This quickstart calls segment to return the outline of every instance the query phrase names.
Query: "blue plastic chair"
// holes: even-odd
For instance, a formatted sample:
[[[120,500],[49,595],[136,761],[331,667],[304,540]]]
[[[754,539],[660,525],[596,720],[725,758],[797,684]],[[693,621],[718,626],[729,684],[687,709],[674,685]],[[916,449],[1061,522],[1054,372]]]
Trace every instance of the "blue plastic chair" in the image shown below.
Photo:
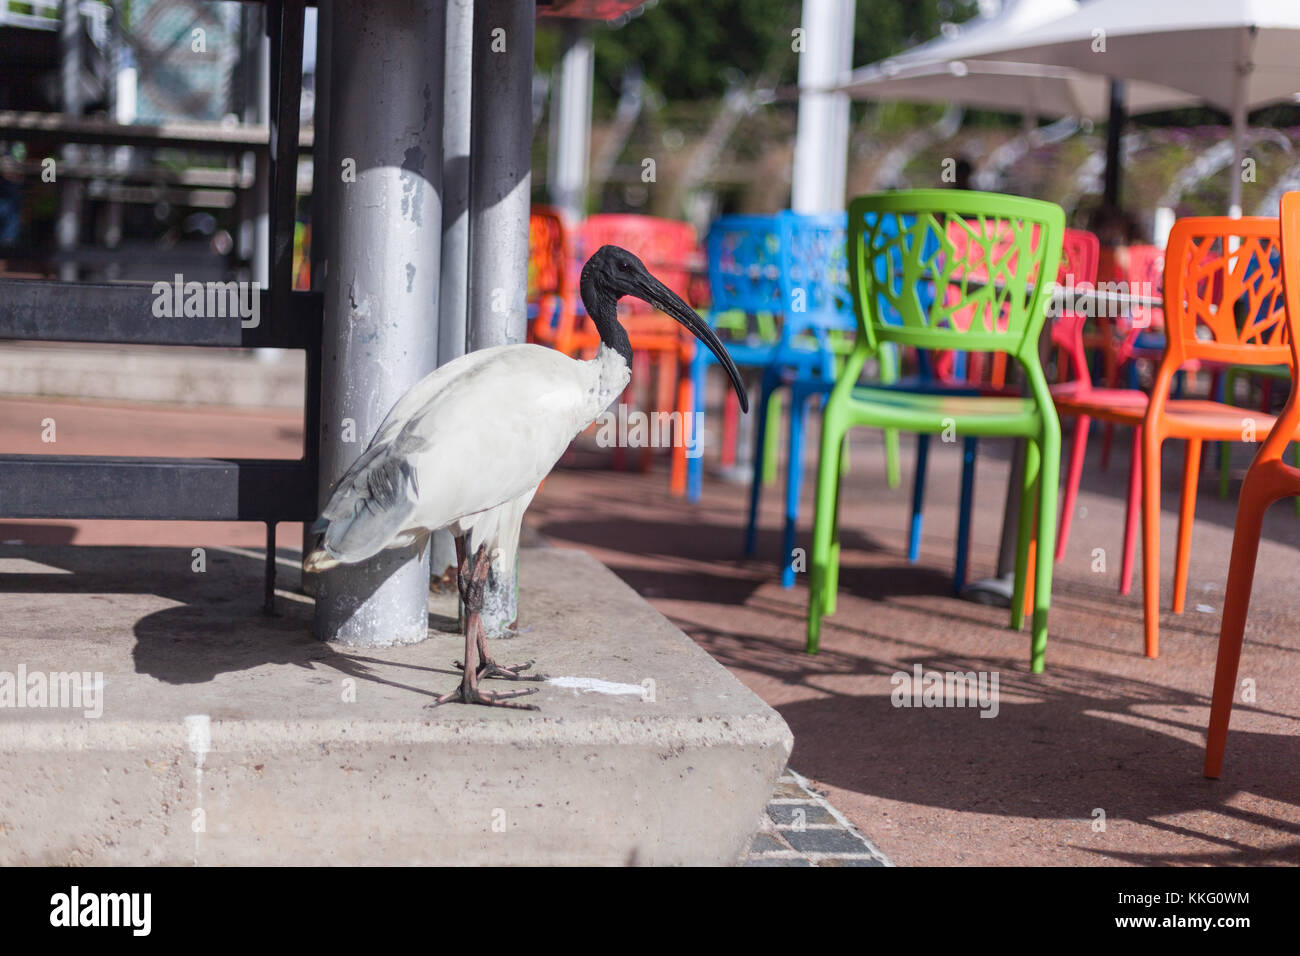
[[[769,387],[756,407],[761,420],[776,412],[774,393],[784,375],[813,375],[833,380],[837,359],[834,347],[835,334],[850,335],[857,329],[844,284],[848,272],[842,249],[846,214],[811,216],[786,211],[770,216],[724,216],[715,222],[706,241],[713,304],[709,314],[710,324],[716,326],[723,315],[738,310],[751,314],[774,313],[781,315],[780,334],[776,341],[724,343],[738,367],[762,368]],[[703,410],[707,369],[717,361],[708,350],[697,349],[692,363],[693,405],[697,422]],[[832,284],[824,282],[816,256],[839,243],[838,259],[842,272]],[[688,494],[691,501],[701,500],[703,461],[698,456],[688,461]],[[898,483],[896,438],[889,457],[891,486]],[[809,278],[795,291],[785,279],[790,269]],[[889,361],[895,354],[891,351],[881,378],[889,382],[897,375]],[[787,252],[790,242],[802,243],[802,253]]]
[[[855,323],[848,292],[844,229],[847,216],[811,217],[788,214],[782,233],[784,260],[782,274],[789,277],[783,290],[787,313],[797,313],[798,299],[816,303],[820,315],[809,322],[813,328],[838,329],[846,318]],[[815,399],[819,406],[834,385],[834,374],[809,373],[791,366],[773,366],[765,371],[758,409],[764,409],[778,388],[789,387],[791,391],[782,551],[782,586],[793,587],[795,579],[794,563],[799,503],[803,477],[803,448],[809,408]],[[964,588],[967,572],[977,438],[964,437],[959,520],[953,590],[957,594]],[[957,395],[977,395],[980,390],[941,382],[935,378],[928,355],[918,351],[919,375],[898,381],[896,352],[882,350],[881,378],[887,387],[925,393],[941,392]],[[907,560],[915,564],[919,557],[930,435],[918,434]],[[762,479],[762,453],[770,420],[762,415],[757,425],[745,553],[752,558],[756,552],[757,515]],[[933,299],[933,286],[917,289],[923,304]],[[886,432],[886,440],[897,446],[897,433]],[[927,237],[934,247],[930,254],[939,253],[938,239]],[[964,368],[964,355],[957,355],[958,375]],[[899,482],[895,473],[889,483],[892,488]],[[837,225],[833,240],[829,219]],[[791,331],[800,331],[798,322]]]
[[[741,328],[751,329],[756,319],[783,316],[785,303],[782,292],[780,214],[764,215],[731,215],[720,217],[711,226],[706,241],[711,299],[711,305],[706,317],[712,327],[720,331],[723,325],[734,326],[739,315]],[[791,351],[784,327],[778,337],[766,339],[751,331],[741,340],[723,338],[725,347],[737,367],[766,369],[778,361],[792,362],[800,366],[814,364],[824,367],[831,358],[806,349]],[[705,388],[708,368],[718,361],[709,350],[696,348],[691,367],[694,421],[700,421],[705,405]],[[688,460],[688,495],[691,501],[701,500],[703,464],[701,456]],[[767,406],[760,404],[757,412],[764,415]]]

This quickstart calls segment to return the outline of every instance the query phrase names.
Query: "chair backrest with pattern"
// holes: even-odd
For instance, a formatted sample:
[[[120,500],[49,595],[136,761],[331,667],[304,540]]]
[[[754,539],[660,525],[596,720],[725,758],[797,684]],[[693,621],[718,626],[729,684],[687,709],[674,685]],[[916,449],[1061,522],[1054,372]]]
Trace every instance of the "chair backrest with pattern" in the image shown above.
[[[1164,287],[1166,350],[1160,373],[1169,375],[1186,361],[1199,359],[1240,364],[1275,364],[1291,362],[1292,351],[1282,282],[1279,220],[1265,217],[1191,217],[1178,220],[1171,231],[1165,257]]]
[[[1064,215],[1059,206],[1043,201],[974,191],[918,190],[858,197],[851,202],[849,212],[851,290],[858,310],[860,338],[872,349],[882,340],[924,348],[1003,352],[1038,365],[1037,343],[1061,255]],[[892,308],[901,320],[896,325],[881,319]]]
[[[724,215],[713,221],[706,239],[711,310],[715,315],[736,311],[752,315],[763,313],[780,314],[783,308],[781,280],[780,230],[777,215]]]
[[[848,287],[848,270],[846,236],[847,215],[843,213],[805,214],[786,211],[780,214],[780,267],[783,308],[782,338],[788,341],[797,336],[810,334],[820,337],[827,331],[851,331],[857,327]]]

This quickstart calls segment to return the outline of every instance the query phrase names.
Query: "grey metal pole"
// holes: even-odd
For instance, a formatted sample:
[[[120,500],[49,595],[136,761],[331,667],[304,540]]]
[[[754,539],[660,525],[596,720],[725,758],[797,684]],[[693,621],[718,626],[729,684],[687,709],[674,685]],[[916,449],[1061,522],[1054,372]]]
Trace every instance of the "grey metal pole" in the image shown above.
[[[473,122],[471,155],[470,222],[469,343],[471,350],[524,341],[526,332],[526,296],[530,183],[535,0],[477,0],[474,12]],[[484,601],[483,622],[490,636],[506,630],[516,619],[515,569],[493,564]]]
[[[441,189],[445,0],[393,0],[380,4],[330,3],[330,141],[326,175],[340,177],[331,184],[330,243],[325,285],[320,495],[324,504],[333,483],[359,455],[393,404],[436,364],[439,261],[442,228]],[[360,565],[344,565],[318,575],[315,630],[319,638],[362,647],[417,642],[427,634],[429,563],[409,549],[387,551]]]
[[[474,0],[448,0],[446,12],[445,74],[443,129],[443,185],[441,279],[439,294],[439,323],[438,364],[444,364],[466,353],[468,330],[469,212],[473,30]],[[458,567],[455,545],[450,533],[440,531],[434,534],[431,546],[431,574],[438,580]]]
[[[594,63],[594,43],[583,24],[573,21],[564,27],[564,50],[556,70],[558,93],[552,100],[554,105],[549,127],[548,172],[548,189],[552,204],[562,209],[571,222],[581,221],[585,213],[590,155],[590,133]]]

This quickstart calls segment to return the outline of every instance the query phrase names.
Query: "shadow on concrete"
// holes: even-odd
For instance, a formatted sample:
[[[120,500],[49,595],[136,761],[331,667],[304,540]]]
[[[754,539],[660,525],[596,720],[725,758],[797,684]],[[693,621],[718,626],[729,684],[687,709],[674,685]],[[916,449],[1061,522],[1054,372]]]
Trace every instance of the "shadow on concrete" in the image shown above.
[[[329,667],[347,676],[434,696],[431,688],[384,679],[370,673],[369,663],[433,673],[458,674],[449,661],[446,669],[424,667],[347,652],[316,639],[312,633],[313,603],[300,593],[299,551],[280,549],[275,616],[262,613],[262,555],[252,550],[207,547],[204,572],[193,571],[194,554],[188,549],[148,547],[0,547],[0,558],[20,558],[58,570],[0,572],[0,594],[77,595],[92,606],[104,601],[105,620],[120,618],[136,638],[132,653],[136,671],[170,684],[204,684],[220,674],[250,670],[269,664],[308,668]],[[131,620],[130,595],[152,595],[177,603]],[[455,630],[455,620],[431,613],[430,627]],[[334,679],[321,676],[320,682],[333,683]]]
[[[19,522],[0,522],[0,544],[19,544],[64,545],[72,543],[76,536],[78,529],[76,525],[50,524],[31,524]]]

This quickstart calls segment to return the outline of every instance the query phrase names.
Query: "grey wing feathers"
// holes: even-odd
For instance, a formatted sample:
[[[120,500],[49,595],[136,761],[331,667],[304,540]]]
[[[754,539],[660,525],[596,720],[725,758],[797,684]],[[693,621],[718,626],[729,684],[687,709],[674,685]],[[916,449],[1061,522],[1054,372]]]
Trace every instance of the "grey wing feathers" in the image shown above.
[[[312,529],[325,535],[321,544],[331,555],[348,562],[361,561],[392,545],[396,537],[407,528],[416,506],[418,485],[415,473],[408,461],[391,453],[388,445],[368,450],[349,470],[338,483],[323,513]]]

